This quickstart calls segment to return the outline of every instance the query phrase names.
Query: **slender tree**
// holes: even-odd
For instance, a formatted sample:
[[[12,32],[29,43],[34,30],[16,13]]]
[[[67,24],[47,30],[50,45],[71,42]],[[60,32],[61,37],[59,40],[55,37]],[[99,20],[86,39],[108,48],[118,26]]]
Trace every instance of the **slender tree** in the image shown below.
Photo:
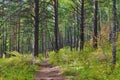
[[[116,0],[112,0],[113,4],[113,11],[112,9],[113,13],[113,21],[112,34],[112,64],[115,65],[116,63],[116,41],[115,36],[116,38],[116,31],[117,23],[117,19],[116,15],[117,17],[116,8]]]
[[[38,49],[39,51],[38,47],[38,43],[39,31],[39,0],[34,0],[34,47],[33,52],[34,50],[34,56],[38,56]]]
[[[70,49],[72,52],[72,49],[73,45],[72,47],[73,42],[72,38],[73,36],[72,35],[73,31],[72,33],[72,27],[70,27],[69,31],[70,31],[69,35],[70,39]]]
[[[94,20],[93,33],[93,48],[97,48],[97,21],[98,23],[97,19],[98,7],[98,1],[96,0],[94,2]]]
[[[58,43],[58,0],[53,0],[54,2],[54,13],[55,21],[54,26],[54,30],[55,42],[55,51],[57,52],[59,50]]]
[[[77,31],[77,35],[76,42],[77,40],[76,45],[76,50],[78,50],[79,44],[79,32],[80,34],[79,25],[80,22],[79,17],[79,6],[77,4],[76,9],[77,7],[76,12],[76,21],[77,25],[76,23]]]
[[[80,30],[80,50],[82,50],[84,46],[84,0],[81,0],[81,17]]]
[[[21,10],[18,14],[18,24],[17,22],[18,26],[18,40],[17,38],[18,42],[17,47],[17,51],[20,52],[20,22]],[[22,0],[19,0],[18,3],[19,7],[21,4]]]

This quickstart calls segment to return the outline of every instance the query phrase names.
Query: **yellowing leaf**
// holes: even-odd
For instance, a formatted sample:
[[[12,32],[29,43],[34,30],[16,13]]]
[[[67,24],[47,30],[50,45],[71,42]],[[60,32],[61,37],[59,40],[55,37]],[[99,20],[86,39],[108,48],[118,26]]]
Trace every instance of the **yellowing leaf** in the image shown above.
[[[0,80],[4,80],[1,78],[0,76]]]

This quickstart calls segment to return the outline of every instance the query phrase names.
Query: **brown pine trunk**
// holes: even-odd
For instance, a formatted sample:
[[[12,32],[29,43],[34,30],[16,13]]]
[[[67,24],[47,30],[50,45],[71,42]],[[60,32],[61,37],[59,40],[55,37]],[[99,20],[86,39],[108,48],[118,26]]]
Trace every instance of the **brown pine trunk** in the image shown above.
[[[73,42],[72,37],[72,28],[71,26],[69,32],[70,30],[70,35],[69,33],[70,37],[70,49],[72,52],[72,46]]]
[[[59,50],[58,45],[58,0],[53,0],[54,2],[54,11],[55,21],[54,25],[55,23],[54,27],[54,31],[55,41],[55,51],[57,52]]]
[[[116,38],[115,40],[116,35],[116,31],[117,23],[117,18],[116,14],[117,16],[116,9],[116,0],[112,0],[113,4],[113,21],[112,34],[112,64],[115,65],[116,63]]]
[[[18,40],[17,47],[17,51],[20,52],[20,22],[21,10],[18,14]],[[23,0],[19,0],[18,2],[20,7],[21,4],[21,1]]]
[[[83,50],[84,46],[84,0],[81,0],[81,18],[80,31],[80,50]]]
[[[38,56],[38,49],[39,51],[38,47],[38,43],[39,31],[39,0],[34,0],[34,50],[33,48],[34,52],[33,50],[34,56]]]
[[[80,35],[78,34],[80,34],[79,25],[80,20],[79,19],[79,10],[77,5],[77,11],[76,16],[77,20],[76,18],[77,25],[76,23],[77,31],[76,29],[77,33],[76,44],[76,50],[79,50],[79,39]]]
[[[94,2],[94,9],[95,7],[94,12],[94,21],[93,34],[93,48],[97,48],[97,21],[98,23],[97,19],[98,7],[98,1],[96,0]]]

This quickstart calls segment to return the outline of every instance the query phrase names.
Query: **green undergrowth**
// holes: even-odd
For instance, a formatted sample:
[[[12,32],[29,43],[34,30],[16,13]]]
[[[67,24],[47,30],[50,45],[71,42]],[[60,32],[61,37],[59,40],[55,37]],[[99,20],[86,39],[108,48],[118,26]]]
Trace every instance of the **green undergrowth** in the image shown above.
[[[49,53],[50,59],[50,61],[49,61],[51,64],[61,66],[63,70],[63,74],[68,78],[71,80],[120,80],[120,62],[119,58],[120,54],[119,55],[120,49],[119,51],[120,46],[118,46],[117,51],[117,61],[116,66],[114,70],[111,70],[111,60],[112,58],[111,53],[112,55],[110,46],[112,45],[108,45],[104,47],[104,48],[105,49],[101,48],[101,46],[97,49],[96,50],[90,47],[86,47],[83,51],[74,51],[76,50],[70,51],[70,48],[66,47],[67,48],[60,49],[58,53],[52,52]]]
[[[1,57],[0,62],[0,80],[34,80],[34,75],[36,72],[36,71],[39,67],[39,65],[38,65],[43,59],[41,55],[39,55],[38,59],[37,59],[33,62],[38,63],[33,65],[32,56],[31,54],[27,54],[23,55],[16,53],[18,52],[13,52],[11,53],[16,55],[16,56],[8,58],[2,59]]]

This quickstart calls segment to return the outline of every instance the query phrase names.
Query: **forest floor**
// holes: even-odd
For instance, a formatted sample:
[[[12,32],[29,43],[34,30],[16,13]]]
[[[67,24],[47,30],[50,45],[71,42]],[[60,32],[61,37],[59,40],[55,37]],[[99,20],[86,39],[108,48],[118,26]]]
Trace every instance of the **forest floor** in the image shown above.
[[[40,69],[38,70],[34,77],[35,79],[36,80],[66,80],[62,74],[62,72],[59,66],[54,66],[48,63],[48,59],[45,59],[41,65]]]

